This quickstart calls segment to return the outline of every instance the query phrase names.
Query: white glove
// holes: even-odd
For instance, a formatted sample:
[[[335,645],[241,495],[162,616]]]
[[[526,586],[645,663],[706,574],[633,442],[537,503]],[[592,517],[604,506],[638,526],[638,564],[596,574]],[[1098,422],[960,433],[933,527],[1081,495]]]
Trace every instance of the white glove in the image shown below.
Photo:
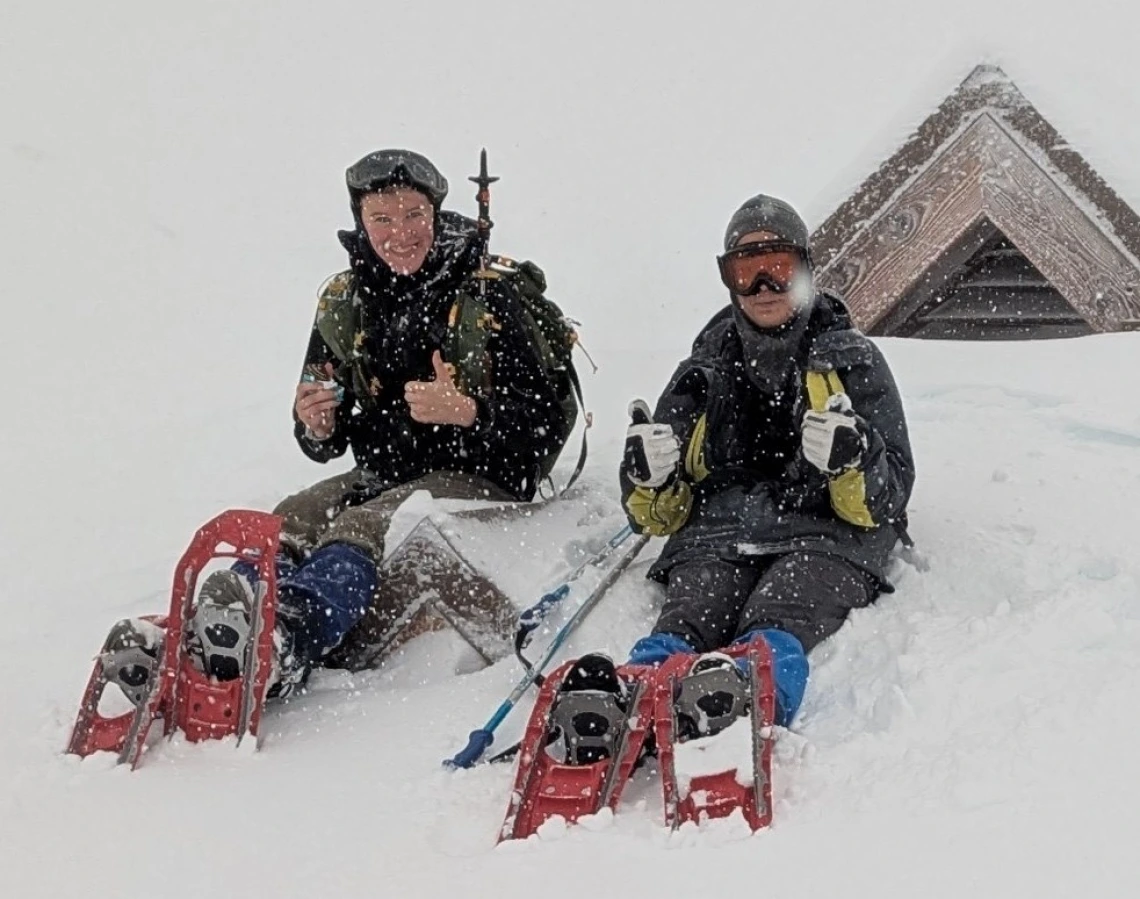
[[[829,399],[826,410],[822,412],[810,411],[805,414],[802,426],[802,448],[805,459],[821,471],[830,475],[838,474],[859,464],[868,444],[860,421],[853,412],[849,398],[844,394],[836,394]]]
[[[631,423],[628,428],[623,459],[623,467],[631,482],[638,486],[654,488],[663,486],[676,471],[680,458],[680,443],[669,424],[653,424],[648,407],[643,400],[635,400],[630,404],[629,411]]]

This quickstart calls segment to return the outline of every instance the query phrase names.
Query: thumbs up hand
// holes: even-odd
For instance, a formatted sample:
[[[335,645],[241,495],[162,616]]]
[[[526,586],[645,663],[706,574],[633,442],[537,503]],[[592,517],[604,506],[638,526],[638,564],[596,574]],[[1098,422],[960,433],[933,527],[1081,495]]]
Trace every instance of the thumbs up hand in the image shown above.
[[[628,428],[622,466],[629,480],[637,486],[656,488],[663,486],[673,475],[677,469],[680,456],[680,443],[673,430],[668,424],[654,424],[647,404],[641,400],[635,400],[630,406],[629,411],[631,422]]]
[[[829,398],[823,412],[809,411],[804,416],[801,432],[803,454],[807,461],[826,474],[836,475],[859,465],[868,446],[866,423],[854,413],[850,399],[844,394],[836,394]]]
[[[432,361],[435,376],[433,381],[410,381],[405,384],[405,397],[413,420],[421,423],[470,427],[474,425],[477,413],[477,406],[474,400],[458,391],[449,367],[443,362],[439,349],[433,352]]]

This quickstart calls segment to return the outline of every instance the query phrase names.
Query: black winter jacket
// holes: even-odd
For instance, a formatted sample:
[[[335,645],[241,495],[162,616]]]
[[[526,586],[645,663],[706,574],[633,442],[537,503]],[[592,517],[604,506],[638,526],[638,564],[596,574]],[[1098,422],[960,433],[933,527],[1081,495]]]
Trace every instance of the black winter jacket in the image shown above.
[[[361,230],[339,234],[348,252],[362,314],[362,340],[367,352],[369,390],[366,396],[356,396],[351,375],[339,370],[337,380],[345,390],[345,398],[337,410],[335,430],[329,440],[312,440],[294,415],[296,440],[308,457],[322,463],[341,456],[350,447],[373,493],[442,470],[481,475],[521,501],[533,498],[540,478],[540,460],[566,436],[556,393],[544,374],[521,322],[517,297],[498,282],[490,281],[485,303],[500,327],[492,332],[487,348],[492,385],[487,396],[476,396],[477,416],[473,428],[418,423],[411,418],[404,394],[406,381],[433,379],[432,352],[445,346],[448,315],[458,290],[468,284],[479,264],[474,222],[457,214],[443,211],[437,220],[435,242],[421,270],[409,277],[396,275],[376,257]],[[314,323],[304,365],[339,364]]]
[[[763,395],[745,374],[744,350],[730,306],[713,318],[695,340],[691,356],[680,365],[656,406],[655,421],[670,423],[680,440],[687,461],[700,454],[702,474],[699,482],[688,469],[681,476],[693,481],[688,518],[671,536],[649,575],[664,582],[673,566],[681,562],[714,559],[738,561],[802,550],[827,552],[849,560],[890,590],[885,573],[889,553],[905,523],[905,511],[914,481],[914,466],[901,399],[886,361],[876,346],[855,329],[840,299],[821,293],[814,301],[803,336],[794,348],[787,389],[775,396]],[[837,373],[865,432],[868,444],[858,471],[867,527],[842,519],[833,504],[828,477],[803,459],[798,425],[810,406],[806,384],[809,372]],[[635,488],[622,471],[621,480],[627,511]],[[704,415],[703,439],[693,436]]]

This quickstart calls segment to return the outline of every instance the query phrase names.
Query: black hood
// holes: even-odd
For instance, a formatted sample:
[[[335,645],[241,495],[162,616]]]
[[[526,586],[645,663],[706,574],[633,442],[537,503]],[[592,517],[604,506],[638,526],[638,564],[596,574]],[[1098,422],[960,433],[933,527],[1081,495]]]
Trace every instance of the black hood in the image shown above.
[[[825,332],[855,330],[847,307],[838,296],[828,291],[819,291],[806,308],[801,310],[792,321],[777,329],[758,329],[746,319],[735,304],[730,304],[719,311],[699,333],[693,344],[692,355],[693,360],[722,366],[729,360],[743,368],[743,372],[758,390],[770,395],[782,391],[805,363],[810,348],[816,337]]]
[[[475,222],[457,213],[444,211],[437,214],[434,241],[420,269],[409,275],[397,274],[377,256],[360,224],[355,230],[342,230],[337,235],[348,254],[362,311],[365,362],[382,384],[399,383],[431,373],[430,352],[441,346],[446,332],[446,317],[459,286],[479,267],[479,253]]]

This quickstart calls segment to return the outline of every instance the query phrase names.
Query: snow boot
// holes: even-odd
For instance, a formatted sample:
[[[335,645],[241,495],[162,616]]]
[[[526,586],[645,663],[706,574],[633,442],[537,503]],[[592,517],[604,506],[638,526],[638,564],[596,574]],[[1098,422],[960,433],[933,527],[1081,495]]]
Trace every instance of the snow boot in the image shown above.
[[[564,742],[564,763],[574,765],[584,765],[612,758],[618,739],[625,727],[629,691],[621,680],[611,657],[596,653],[583,656],[574,663],[563,680],[551,712],[551,743],[561,738]]]
[[[694,662],[686,675],[678,679],[673,697],[677,720],[676,740],[682,741],[714,735],[722,731],[739,718],[748,713],[750,700],[747,675],[729,655],[719,652],[712,652],[703,655]]]
[[[204,673],[222,682],[241,677],[249,646],[251,609],[254,601],[253,589],[248,579],[233,569],[223,569],[210,574],[201,588],[187,641],[189,651]],[[312,667],[294,651],[294,637],[279,617],[273,635],[273,664],[267,697],[285,697],[305,683]]]

